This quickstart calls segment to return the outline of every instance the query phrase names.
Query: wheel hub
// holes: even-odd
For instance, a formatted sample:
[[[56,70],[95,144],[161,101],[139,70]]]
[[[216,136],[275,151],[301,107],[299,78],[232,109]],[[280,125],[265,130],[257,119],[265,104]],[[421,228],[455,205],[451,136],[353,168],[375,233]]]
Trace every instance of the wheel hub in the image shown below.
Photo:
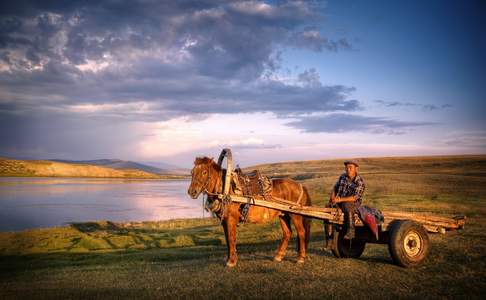
[[[404,247],[406,254],[410,257],[412,257],[418,255],[422,247],[422,243],[419,235],[415,232],[412,231],[408,233],[407,234],[404,239]]]

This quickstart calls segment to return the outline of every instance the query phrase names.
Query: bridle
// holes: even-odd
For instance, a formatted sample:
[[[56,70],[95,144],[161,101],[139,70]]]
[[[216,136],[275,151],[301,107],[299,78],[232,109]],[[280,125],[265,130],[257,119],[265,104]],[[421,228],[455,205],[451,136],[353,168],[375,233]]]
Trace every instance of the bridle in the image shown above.
[[[195,198],[198,198],[201,193],[205,193],[207,197],[205,201],[203,196],[203,212],[205,208],[210,211],[216,215],[222,222],[225,214],[226,208],[231,201],[229,197],[224,197],[220,199],[223,187],[222,184],[215,193],[208,190],[210,186],[211,180],[211,163],[209,163],[206,170],[208,174],[208,176],[205,182],[197,177],[192,179],[197,183],[202,185],[203,188],[198,192]],[[217,171],[219,178],[221,175],[221,171]],[[208,207],[206,203],[211,203]],[[218,185],[218,182],[215,183]]]
[[[208,195],[212,196],[216,196],[219,194],[217,193],[209,192],[208,189],[209,185],[211,182],[211,171],[210,164],[207,164],[207,171],[206,169],[208,176],[206,181],[203,185],[203,188],[198,192],[196,197],[194,198],[198,198],[200,194],[204,192],[205,193]],[[197,183],[201,183],[203,181],[198,178],[193,178]]]

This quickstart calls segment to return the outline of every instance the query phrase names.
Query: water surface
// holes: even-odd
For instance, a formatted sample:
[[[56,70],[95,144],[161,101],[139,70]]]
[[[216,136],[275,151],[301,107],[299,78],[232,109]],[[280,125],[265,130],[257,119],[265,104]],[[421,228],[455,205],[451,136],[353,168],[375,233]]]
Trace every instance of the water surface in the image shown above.
[[[190,218],[208,216],[207,212],[203,214],[201,200],[193,200],[187,194],[189,180],[144,180],[110,179],[60,178],[19,178],[8,177],[0,179],[0,231],[22,230],[27,228],[48,227],[66,224],[72,222],[83,222],[103,219],[117,222],[130,221],[148,221],[165,220],[177,218]]]

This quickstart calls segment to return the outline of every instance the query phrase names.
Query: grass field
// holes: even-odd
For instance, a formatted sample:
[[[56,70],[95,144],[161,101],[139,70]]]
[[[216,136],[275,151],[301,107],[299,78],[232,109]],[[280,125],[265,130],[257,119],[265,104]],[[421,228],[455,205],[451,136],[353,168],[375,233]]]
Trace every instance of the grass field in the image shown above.
[[[303,298],[482,298],[486,290],[486,237],[484,221],[486,216],[486,156],[460,156],[454,157],[382,158],[361,159],[361,172],[367,184],[365,203],[388,210],[430,211],[442,214],[462,213],[468,217],[464,231],[431,235],[431,251],[425,263],[417,268],[406,269],[393,265],[385,245],[368,245],[361,259],[337,259],[323,249],[322,223],[314,221],[308,258],[303,266],[296,264],[295,242],[291,243],[286,259],[280,263],[273,262],[272,258],[281,235],[277,222],[261,225],[241,225],[238,229],[238,245],[239,261],[236,268],[229,269],[224,266],[225,246],[222,228],[215,219],[200,219],[118,224],[102,221],[55,228],[0,233],[0,298],[42,299],[47,298],[88,299],[139,298],[268,298],[272,299]],[[309,189],[315,205],[323,205],[331,187],[342,170],[342,160],[283,163],[258,166],[264,173],[275,177],[288,176],[303,182]]]

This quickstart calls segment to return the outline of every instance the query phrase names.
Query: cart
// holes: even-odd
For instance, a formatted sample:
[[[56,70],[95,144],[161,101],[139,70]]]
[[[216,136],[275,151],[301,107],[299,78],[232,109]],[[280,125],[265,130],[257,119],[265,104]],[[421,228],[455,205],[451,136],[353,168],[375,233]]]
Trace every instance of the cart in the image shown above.
[[[223,193],[217,196],[222,200],[251,205],[255,205],[310,217],[324,221],[324,223],[331,224],[331,230],[325,238],[329,240],[332,253],[338,258],[359,258],[363,252],[367,243],[387,244],[391,256],[394,262],[400,266],[407,267],[418,265],[424,261],[429,251],[429,233],[439,233],[444,234],[449,231],[456,230],[464,228],[466,217],[461,215],[447,217],[426,213],[391,211],[383,211],[384,221],[378,228],[378,236],[374,235],[370,229],[362,223],[360,219],[356,217],[355,238],[351,240],[344,239],[343,220],[343,214],[339,208],[332,208],[312,206],[302,206],[290,201],[273,197],[270,201],[262,196],[241,196],[229,194],[229,190],[232,168],[232,158],[230,149],[223,149],[217,163],[222,167],[222,162],[226,158],[227,162]]]

